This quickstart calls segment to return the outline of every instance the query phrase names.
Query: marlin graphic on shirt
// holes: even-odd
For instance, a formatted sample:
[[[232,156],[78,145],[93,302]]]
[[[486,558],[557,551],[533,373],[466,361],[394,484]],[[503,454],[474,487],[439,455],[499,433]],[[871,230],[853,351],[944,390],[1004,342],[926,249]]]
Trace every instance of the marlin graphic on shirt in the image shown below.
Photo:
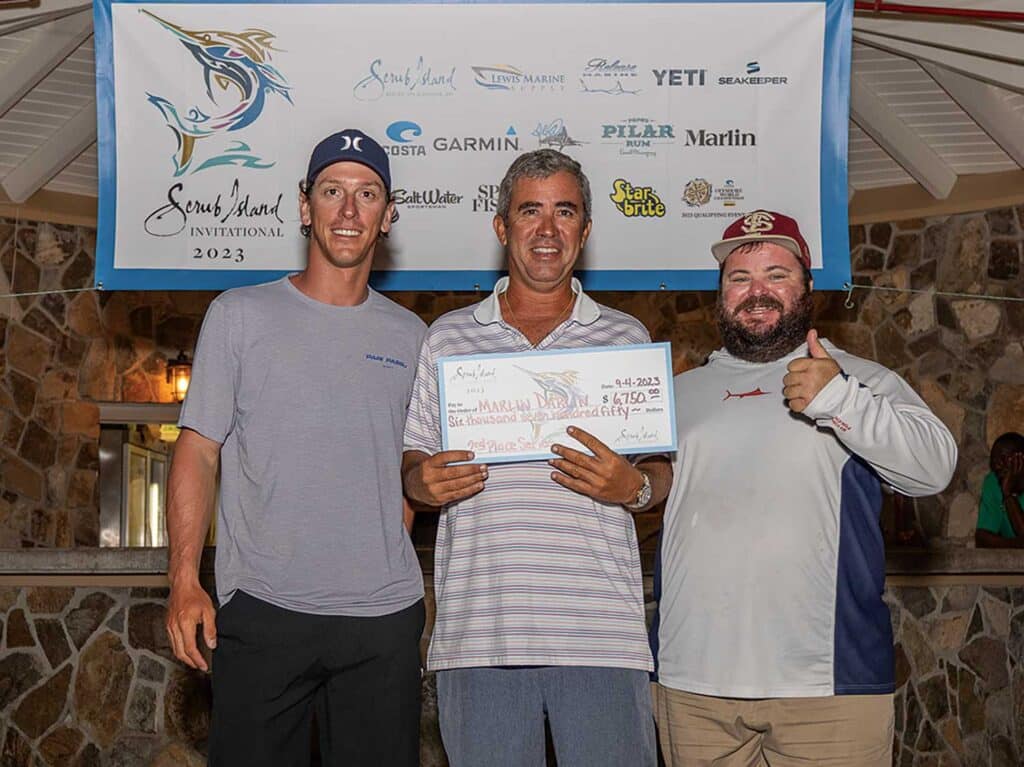
[[[742,399],[748,397],[762,396],[772,393],[763,391],[758,387],[757,389],[742,393],[733,393],[726,389],[726,395],[722,401],[725,401],[731,398],[737,398]]]

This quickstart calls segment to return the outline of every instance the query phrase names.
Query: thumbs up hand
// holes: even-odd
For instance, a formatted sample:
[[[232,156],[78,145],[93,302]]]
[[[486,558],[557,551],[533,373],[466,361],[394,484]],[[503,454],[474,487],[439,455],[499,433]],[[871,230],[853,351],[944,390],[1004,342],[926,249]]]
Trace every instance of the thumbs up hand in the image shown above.
[[[791,410],[800,414],[833,377],[840,373],[840,367],[821,344],[816,330],[812,329],[807,334],[808,357],[795,359],[789,363],[786,374],[783,379],[783,393]]]

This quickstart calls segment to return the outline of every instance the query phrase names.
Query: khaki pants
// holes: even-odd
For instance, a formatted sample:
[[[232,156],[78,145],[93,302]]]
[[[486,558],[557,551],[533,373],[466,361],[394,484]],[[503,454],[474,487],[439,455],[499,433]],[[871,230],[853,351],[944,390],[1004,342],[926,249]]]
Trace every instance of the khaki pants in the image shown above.
[[[654,708],[662,754],[670,767],[840,767],[891,767],[894,730],[893,695],[852,695],[802,698],[750,699],[719,698],[688,693],[653,684]]]

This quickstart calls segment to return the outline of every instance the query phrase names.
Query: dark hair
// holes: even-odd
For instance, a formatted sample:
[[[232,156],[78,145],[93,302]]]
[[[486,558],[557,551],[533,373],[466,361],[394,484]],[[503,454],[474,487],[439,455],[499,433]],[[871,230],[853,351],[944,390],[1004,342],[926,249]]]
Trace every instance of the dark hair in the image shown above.
[[[522,154],[511,164],[500,184],[498,198],[497,213],[507,224],[512,192],[515,183],[522,178],[544,179],[563,171],[570,173],[577,181],[583,202],[583,223],[584,227],[591,219],[592,199],[589,181],[579,162],[564,153],[545,148]]]
[[[310,183],[303,179],[298,184],[299,191],[302,196],[308,198],[311,187]],[[310,225],[300,224],[300,232],[302,236],[308,239],[311,233]],[[391,214],[391,223],[393,224],[399,220],[399,213],[396,206]],[[394,194],[388,193],[387,204],[394,203]],[[380,237],[387,238],[389,234],[388,232],[380,232]]]
[[[994,472],[995,466],[999,460],[1007,456],[1017,453],[1024,453],[1024,435],[1011,431],[1003,434],[996,438],[992,445],[990,453],[990,467]]]

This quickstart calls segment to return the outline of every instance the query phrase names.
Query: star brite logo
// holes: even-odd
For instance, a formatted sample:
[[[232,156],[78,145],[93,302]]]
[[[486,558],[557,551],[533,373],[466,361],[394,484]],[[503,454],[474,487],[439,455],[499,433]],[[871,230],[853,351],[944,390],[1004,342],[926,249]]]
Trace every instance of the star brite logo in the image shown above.
[[[616,207],[624,216],[632,218],[641,217],[646,218],[665,217],[666,207],[652,186],[635,186],[630,182],[620,178],[614,181],[612,194],[608,196]]]

